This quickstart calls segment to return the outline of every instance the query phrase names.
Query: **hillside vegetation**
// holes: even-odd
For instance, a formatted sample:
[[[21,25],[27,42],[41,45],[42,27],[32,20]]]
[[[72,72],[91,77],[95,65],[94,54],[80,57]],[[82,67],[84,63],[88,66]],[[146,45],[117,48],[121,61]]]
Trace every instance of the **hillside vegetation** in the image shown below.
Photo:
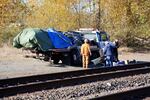
[[[7,43],[11,43],[14,36],[23,29],[29,27],[47,28],[52,27],[62,31],[73,30],[80,28],[96,28],[100,30],[104,30],[110,34],[112,40],[116,38],[119,39],[124,46],[136,48],[141,48],[150,49],[150,0],[0,0],[0,44]]]

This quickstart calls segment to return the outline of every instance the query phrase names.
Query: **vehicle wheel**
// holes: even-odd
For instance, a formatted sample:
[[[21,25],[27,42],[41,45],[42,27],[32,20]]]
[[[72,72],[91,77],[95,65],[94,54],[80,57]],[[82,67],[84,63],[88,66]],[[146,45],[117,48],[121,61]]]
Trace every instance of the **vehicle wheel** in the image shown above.
[[[70,55],[66,57],[65,57],[62,59],[62,63],[67,65],[71,65],[71,62]]]
[[[71,57],[71,64],[74,65],[79,65],[81,61],[79,60],[81,60],[80,57],[81,56],[79,51],[77,49],[73,49],[75,50],[72,50]]]
[[[60,59],[54,59],[53,63],[56,64],[58,64],[59,60]]]
[[[45,61],[49,61],[50,57],[49,59],[49,56],[45,55],[43,60]]]

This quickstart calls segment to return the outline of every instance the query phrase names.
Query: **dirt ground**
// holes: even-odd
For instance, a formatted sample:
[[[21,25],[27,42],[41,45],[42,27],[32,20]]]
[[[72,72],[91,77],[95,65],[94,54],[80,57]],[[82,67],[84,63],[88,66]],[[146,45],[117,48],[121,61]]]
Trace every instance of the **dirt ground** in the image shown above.
[[[21,49],[12,48],[12,47],[5,46],[2,48],[0,48],[0,79],[7,78],[18,77],[20,76],[33,75],[47,73],[52,73],[65,71],[76,70],[82,69],[81,67],[77,67],[61,65],[53,65],[48,62],[43,61],[38,59],[30,58],[26,58],[24,57],[25,53],[24,51],[23,53]],[[139,53],[133,52],[135,53],[128,52],[125,50],[119,50],[119,59],[122,60],[132,60],[134,59],[140,61],[150,61],[150,52],[144,53]]]
[[[21,76],[32,75],[48,73],[52,73],[66,71],[82,69],[83,68],[77,67],[68,66],[62,65],[64,66],[60,65],[53,65],[48,62],[46,62],[42,60],[31,58],[26,58],[24,57],[26,53],[24,51],[23,53],[21,49],[11,48],[6,46],[2,48],[0,48],[0,79],[7,78],[17,77]]]

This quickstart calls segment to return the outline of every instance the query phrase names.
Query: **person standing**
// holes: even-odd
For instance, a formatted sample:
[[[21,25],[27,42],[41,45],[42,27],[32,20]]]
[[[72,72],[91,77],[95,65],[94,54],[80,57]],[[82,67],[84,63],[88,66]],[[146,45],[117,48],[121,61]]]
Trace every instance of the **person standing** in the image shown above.
[[[84,42],[84,44],[82,44],[81,49],[82,60],[82,64],[83,68],[88,68],[89,60],[90,55],[91,57],[91,52],[89,42],[88,44],[88,39],[85,39]]]
[[[106,41],[105,44],[104,51],[103,51],[106,58],[105,57],[106,65],[107,66],[113,66],[113,59],[114,55],[113,54],[113,49],[116,47],[113,45],[112,44],[110,41]]]
[[[114,59],[117,63],[119,61],[118,57],[118,53],[119,43],[117,39],[114,41],[114,43],[116,47],[114,49]]]

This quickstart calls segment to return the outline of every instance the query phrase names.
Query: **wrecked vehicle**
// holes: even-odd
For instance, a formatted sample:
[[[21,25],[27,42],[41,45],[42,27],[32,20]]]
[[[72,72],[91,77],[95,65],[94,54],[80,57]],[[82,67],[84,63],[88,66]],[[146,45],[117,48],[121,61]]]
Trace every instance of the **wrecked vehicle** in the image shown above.
[[[91,35],[95,35],[93,39],[88,39],[90,40],[92,56],[89,58],[92,60],[96,58],[100,57],[101,53],[99,52],[101,48],[103,43],[102,42],[104,37],[101,36],[101,33],[94,31],[96,33],[88,33],[71,31],[65,32],[64,33],[51,28],[47,29],[32,28],[28,28],[26,29],[25,29],[16,36],[13,41],[13,46],[17,48],[24,48],[29,49],[37,54],[41,53],[42,54],[44,55],[44,60],[48,61],[51,60],[52,60],[54,64],[58,64],[60,60],[63,64],[72,65],[81,65],[82,62],[80,52],[80,48],[82,44],[84,39],[89,37],[91,38],[90,34]],[[107,34],[104,35],[106,35],[105,39],[107,36]]]

